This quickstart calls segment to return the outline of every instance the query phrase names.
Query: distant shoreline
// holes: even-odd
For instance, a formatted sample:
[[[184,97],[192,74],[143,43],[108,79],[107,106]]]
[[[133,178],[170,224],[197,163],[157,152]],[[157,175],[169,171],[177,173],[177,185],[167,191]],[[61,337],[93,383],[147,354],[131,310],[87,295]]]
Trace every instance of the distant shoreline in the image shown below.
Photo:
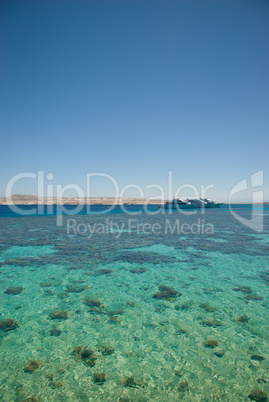
[[[166,201],[159,199],[150,200],[143,198],[131,198],[99,197],[90,197],[86,198],[76,197],[62,197],[61,199],[54,197],[42,197],[27,195],[15,195],[11,197],[0,197],[0,205],[64,205],[125,205],[123,204],[136,205],[148,204],[157,205],[162,204]]]
[[[66,205],[125,205],[142,205],[146,204],[153,205],[157,205],[164,204],[167,200],[157,199],[134,198],[128,197],[130,198],[100,197],[91,197],[87,198],[73,197],[64,197],[60,199],[55,197],[41,197],[29,195],[22,195],[18,194],[11,197],[0,197],[0,205]],[[259,203],[237,202],[232,205],[243,204],[252,205],[264,205],[269,204],[269,202]],[[224,203],[224,205],[228,205],[228,203]]]

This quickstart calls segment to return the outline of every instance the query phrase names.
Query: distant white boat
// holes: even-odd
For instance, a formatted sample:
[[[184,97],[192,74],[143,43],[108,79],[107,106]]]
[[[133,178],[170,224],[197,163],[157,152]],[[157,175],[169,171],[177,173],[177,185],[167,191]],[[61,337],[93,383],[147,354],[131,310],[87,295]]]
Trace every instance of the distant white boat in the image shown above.
[[[171,209],[175,210],[184,209],[194,209],[198,207],[196,205],[178,198],[177,200],[176,198],[171,201],[166,201],[164,205],[160,206],[160,208],[165,209]]]
[[[196,199],[188,199],[184,200],[180,198],[175,198],[171,201],[166,201],[164,205],[160,206],[161,209],[170,209],[175,210],[186,209],[207,208],[215,208],[219,207],[223,205],[223,203],[218,203],[213,201],[209,199],[200,199],[202,198]]]
[[[218,203],[214,201],[207,198],[205,199],[201,199],[201,198],[199,199],[187,199],[187,201],[193,205],[194,205],[198,208],[217,208],[222,206],[224,204],[222,203]]]

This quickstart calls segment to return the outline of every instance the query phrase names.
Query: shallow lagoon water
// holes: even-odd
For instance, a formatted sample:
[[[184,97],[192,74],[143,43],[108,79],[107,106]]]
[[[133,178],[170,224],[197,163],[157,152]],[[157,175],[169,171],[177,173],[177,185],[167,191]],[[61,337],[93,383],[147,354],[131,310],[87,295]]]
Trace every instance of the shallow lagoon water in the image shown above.
[[[38,401],[116,401],[120,400],[145,401],[246,401],[253,388],[269,394],[269,332],[268,327],[269,287],[269,230],[267,209],[264,215],[264,232],[257,233],[239,223],[227,209],[211,209],[197,215],[167,214],[130,216],[121,212],[108,215],[115,225],[104,233],[67,233],[68,216],[64,217],[63,227],[57,227],[55,216],[39,216],[1,219],[0,253],[0,283],[1,319],[14,319],[19,327],[9,331],[0,331],[1,401],[26,401],[28,397]],[[198,224],[201,229],[208,223],[214,228],[213,233],[182,233],[166,231],[168,218],[172,228],[179,218],[181,223]],[[78,224],[106,225],[108,216],[95,214],[71,216]],[[72,353],[77,346],[87,347],[92,350],[97,358],[93,367],[87,366],[81,356]],[[179,291],[175,296],[161,299],[152,296],[159,291],[160,284]],[[150,224],[159,223],[162,229],[159,233],[142,232],[134,229],[145,222]],[[40,366],[32,372],[25,372],[24,367],[29,360],[39,361]],[[49,314],[55,310],[68,312],[68,319],[52,319]],[[94,373],[105,373],[106,382],[94,382]],[[19,294],[4,293],[9,287],[23,287]],[[212,340],[219,342],[215,347],[206,347],[203,343]],[[58,336],[51,336],[53,327],[62,331]],[[249,217],[251,210],[241,209],[242,216]],[[97,305],[86,305],[87,299],[98,301]],[[135,220],[127,231],[130,218]]]

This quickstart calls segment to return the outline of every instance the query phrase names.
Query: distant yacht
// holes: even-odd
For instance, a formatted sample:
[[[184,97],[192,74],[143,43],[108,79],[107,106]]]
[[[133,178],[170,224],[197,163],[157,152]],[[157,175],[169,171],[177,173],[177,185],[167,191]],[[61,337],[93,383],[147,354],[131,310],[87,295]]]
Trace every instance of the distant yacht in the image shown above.
[[[171,209],[175,210],[184,209],[208,208],[214,208],[219,207],[223,205],[223,203],[218,203],[213,201],[209,199],[200,199],[202,198],[196,199],[188,199],[184,200],[180,198],[175,198],[171,201],[166,201],[164,205],[160,206],[160,208],[165,209]]]
[[[220,207],[224,204],[222,203],[218,203],[207,198],[205,199],[201,199],[201,198],[199,199],[187,199],[187,202],[192,203],[190,204],[194,205],[198,208],[215,208]]]
[[[198,207],[196,205],[178,198],[178,199],[175,198],[171,201],[166,201],[165,204],[160,206],[160,208],[165,209],[171,209],[175,210],[182,209],[194,209]]]

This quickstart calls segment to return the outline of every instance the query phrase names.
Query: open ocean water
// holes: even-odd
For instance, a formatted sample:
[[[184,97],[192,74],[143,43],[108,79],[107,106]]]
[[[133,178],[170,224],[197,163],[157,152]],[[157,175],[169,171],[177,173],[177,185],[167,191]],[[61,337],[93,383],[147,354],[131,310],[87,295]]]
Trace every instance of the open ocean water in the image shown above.
[[[199,211],[195,214],[167,213],[130,215],[122,212],[119,207],[112,213],[103,214],[106,207],[92,207],[90,214],[64,215],[62,227],[56,225],[55,210],[40,216],[17,217],[5,206],[0,206],[0,292],[1,306],[0,329],[0,400],[5,401],[166,401],[265,401],[269,390],[269,324],[268,320],[269,298],[269,206],[236,205],[233,210],[243,218],[264,217],[264,231],[257,233],[234,218],[227,207]],[[130,211],[139,212],[142,206],[129,207]],[[157,207],[152,205],[152,211],[157,211]]]

